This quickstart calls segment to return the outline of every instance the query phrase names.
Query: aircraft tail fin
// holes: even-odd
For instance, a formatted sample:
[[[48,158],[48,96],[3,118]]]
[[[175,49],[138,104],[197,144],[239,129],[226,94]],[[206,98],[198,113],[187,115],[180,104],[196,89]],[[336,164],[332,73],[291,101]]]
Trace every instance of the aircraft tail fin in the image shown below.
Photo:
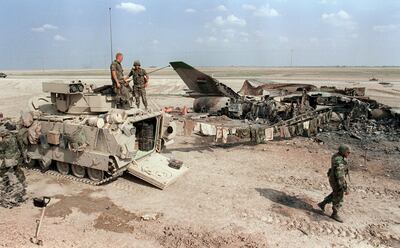
[[[208,75],[181,61],[175,62],[170,62],[170,64],[188,87],[190,91],[189,95],[193,96],[197,95],[202,96],[223,96],[222,92],[217,88],[218,81]]]

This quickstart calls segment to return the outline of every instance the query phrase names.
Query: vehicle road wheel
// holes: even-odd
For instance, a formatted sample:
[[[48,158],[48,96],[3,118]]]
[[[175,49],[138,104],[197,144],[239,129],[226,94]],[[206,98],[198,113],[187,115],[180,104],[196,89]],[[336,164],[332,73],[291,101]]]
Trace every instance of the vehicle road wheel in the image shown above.
[[[88,174],[88,176],[91,180],[95,181],[99,181],[103,180],[104,176],[104,171],[92,168],[88,168],[87,170]]]
[[[77,177],[79,178],[83,178],[85,175],[85,168],[79,165],[73,164],[71,166],[72,174]]]
[[[56,165],[57,169],[57,170],[60,174],[65,175],[69,174],[69,164],[65,162],[57,161]]]
[[[52,163],[52,160],[51,159],[47,160],[40,159],[39,162],[40,167],[42,172],[47,172],[45,171],[49,170],[50,167]]]
[[[23,167],[24,166],[26,168],[33,169],[31,168],[35,168],[36,164],[37,166],[38,161],[34,159],[29,159],[28,161],[24,161]]]

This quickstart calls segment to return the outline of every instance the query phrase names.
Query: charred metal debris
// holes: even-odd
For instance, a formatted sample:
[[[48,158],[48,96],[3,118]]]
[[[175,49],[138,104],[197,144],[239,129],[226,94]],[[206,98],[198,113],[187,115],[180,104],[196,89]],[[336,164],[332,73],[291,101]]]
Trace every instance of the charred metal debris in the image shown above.
[[[335,128],[351,133],[354,138],[359,139],[368,134],[389,133],[398,137],[399,133],[397,131],[400,125],[400,109],[395,109],[380,103],[366,96],[364,87],[357,87],[341,89],[334,87],[323,86],[319,88],[311,84],[300,84],[292,83],[288,84],[272,82],[263,83],[256,80],[246,80],[240,90],[236,92],[216,79],[198,70],[183,62],[171,62],[170,64],[188,87],[187,96],[194,98],[193,109],[184,119],[184,133],[188,135],[194,132],[207,136],[215,136],[215,142],[228,143],[232,141],[238,141],[249,140],[256,143],[260,143],[279,138],[285,139],[297,136],[313,136],[322,131],[332,130],[331,123],[336,123]]]

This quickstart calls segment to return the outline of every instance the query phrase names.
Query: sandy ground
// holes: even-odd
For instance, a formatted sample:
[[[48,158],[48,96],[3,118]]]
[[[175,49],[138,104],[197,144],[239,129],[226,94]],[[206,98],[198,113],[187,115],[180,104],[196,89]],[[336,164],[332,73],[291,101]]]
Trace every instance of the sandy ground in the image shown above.
[[[40,215],[40,210],[32,206],[31,197],[47,195],[53,198],[47,210],[41,236],[45,247],[278,247],[400,247],[400,178],[389,175],[394,166],[398,170],[400,161],[391,159],[390,155],[369,158],[366,166],[361,152],[355,151],[350,159],[352,180],[350,194],[346,197],[343,212],[345,223],[341,225],[327,217],[331,212],[329,206],[325,216],[315,205],[330,191],[326,175],[331,155],[334,151],[331,146],[320,144],[305,138],[297,138],[286,141],[277,141],[255,146],[242,145],[226,147],[210,146],[205,139],[195,135],[188,137],[178,135],[174,144],[166,150],[165,155],[182,160],[190,169],[188,173],[168,188],[161,191],[134,177],[126,175],[107,185],[96,187],[77,183],[32,171],[26,171],[29,200],[21,206],[10,210],[0,208],[0,247],[36,247],[29,242],[35,231],[35,221]],[[208,72],[238,90],[245,78],[269,79],[282,82],[307,82],[319,85],[334,85],[342,87],[367,86],[369,95],[390,105],[400,107],[400,71],[396,68],[205,68]],[[41,94],[40,82],[55,79],[80,79],[100,85],[109,81],[104,71],[67,71],[53,72],[10,72],[10,78],[0,80],[0,111],[7,116],[15,116],[24,109],[30,97]],[[181,80],[169,70],[153,75],[149,91],[152,101],[160,106],[191,106],[191,99],[179,97],[185,87]],[[368,82],[371,75],[393,83],[393,87],[384,87],[376,82]]]

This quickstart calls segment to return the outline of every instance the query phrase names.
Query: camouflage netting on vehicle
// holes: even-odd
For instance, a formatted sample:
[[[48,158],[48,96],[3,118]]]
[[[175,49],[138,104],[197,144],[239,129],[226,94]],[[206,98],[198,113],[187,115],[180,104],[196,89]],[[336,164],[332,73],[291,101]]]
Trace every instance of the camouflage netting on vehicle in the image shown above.
[[[80,126],[71,134],[66,137],[67,138],[70,150],[76,152],[81,152],[86,148],[87,144],[87,138],[82,126]]]
[[[40,122],[36,121],[34,121],[28,129],[28,137],[30,144],[38,144],[39,139],[41,132],[41,127]]]

